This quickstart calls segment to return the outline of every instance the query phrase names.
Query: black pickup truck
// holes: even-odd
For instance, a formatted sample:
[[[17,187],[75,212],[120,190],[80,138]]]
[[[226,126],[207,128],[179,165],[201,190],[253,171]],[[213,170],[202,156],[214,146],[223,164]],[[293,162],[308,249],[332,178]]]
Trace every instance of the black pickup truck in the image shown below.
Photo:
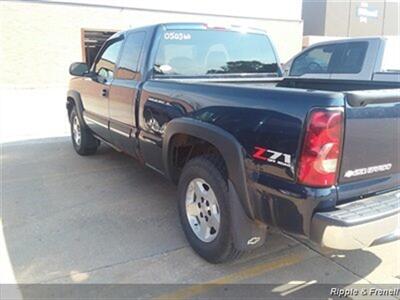
[[[324,247],[340,249],[357,249],[393,240],[399,237],[400,166],[399,151],[400,114],[399,83],[346,80],[283,78],[276,52],[267,35],[259,30],[240,27],[213,27],[206,24],[183,23],[155,25],[116,33],[105,43],[91,67],[83,63],[73,63],[70,68],[71,79],[67,99],[67,108],[71,126],[72,143],[77,153],[84,155],[94,154],[101,141],[134,157],[178,185],[178,204],[181,223],[188,241],[197,253],[210,262],[217,263],[236,258],[245,251],[263,245],[269,225],[289,233],[308,238]],[[353,56],[345,52],[342,59]]]

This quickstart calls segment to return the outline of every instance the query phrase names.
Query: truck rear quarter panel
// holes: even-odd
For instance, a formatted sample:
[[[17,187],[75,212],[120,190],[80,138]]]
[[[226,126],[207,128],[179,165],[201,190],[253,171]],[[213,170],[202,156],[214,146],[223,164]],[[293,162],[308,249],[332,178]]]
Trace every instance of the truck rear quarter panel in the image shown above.
[[[139,118],[140,130],[139,143],[146,161],[161,172],[165,172],[163,161],[159,159],[162,155],[163,134],[170,120],[181,117],[192,118],[221,128],[233,136],[243,149],[248,193],[259,219],[288,228],[298,228],[301,233],[309,226],[303,224],[304,205],[309,198],[316,199],[310,209],[310,213],[323,200],[336,201],[336,192],[330,188],[319,192],[297,185],[295,170],[306,119],[310,109],[320,107],[343,107],[344,99],[342,93],[308,91],[284,88],[270,88],[257,85],[189,83],[172,81],[150,80],[144,84],[139,106]],[[270,150],[276,156],[281,153],[275,161],[253,158],[258,148]],[[278,208],[272,203],[277,201],[273,194],[280,195],[286,193],[287,197],[279,200],[279,212],[287,211],[288,215],[278,215],[273,210]]]

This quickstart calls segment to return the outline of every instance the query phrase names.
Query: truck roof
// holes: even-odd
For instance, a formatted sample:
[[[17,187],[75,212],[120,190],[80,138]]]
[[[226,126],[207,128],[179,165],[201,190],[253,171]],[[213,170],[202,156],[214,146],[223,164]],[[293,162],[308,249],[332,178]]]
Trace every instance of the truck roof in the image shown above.
[[[381,36],[369,36],[365,37],[360,37],[344,38],[336,39],[315,43],[309,46],[310,47],[312,47],[320,45],[334,44],[338,43],[347,42],[367,41],[373,41],[378,40],[382,41],[386,39],[387,39],[387,37]]]
[[[268,34],[264,30],[256,28],[239,25],[230,24],[224,23],[213,23],[191,22],[172,22],[170,23],[160,23],[152,25],[135,28],[132,28],[118,32],[112,37],[115,37],[121,34],[139,30],[144,31],[153,30],[158,27],[162,27],[167,30],[177,30],[190,29],[194,30],[199,29],[217,29],[222,30],[237,31],[249,33]]]

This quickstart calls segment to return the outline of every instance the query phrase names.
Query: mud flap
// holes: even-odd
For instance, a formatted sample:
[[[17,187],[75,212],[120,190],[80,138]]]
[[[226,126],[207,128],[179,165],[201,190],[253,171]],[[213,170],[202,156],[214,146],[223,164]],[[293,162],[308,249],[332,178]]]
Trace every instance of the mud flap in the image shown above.
[[[260,247],[264,244],[267,233],[267,225],[263,223],[252,220],[247,216],[244,210],[234,187],[232,183],[228,180],[230,206],[232,230],[233,238],[236,249],[242,251],[246,251]]]

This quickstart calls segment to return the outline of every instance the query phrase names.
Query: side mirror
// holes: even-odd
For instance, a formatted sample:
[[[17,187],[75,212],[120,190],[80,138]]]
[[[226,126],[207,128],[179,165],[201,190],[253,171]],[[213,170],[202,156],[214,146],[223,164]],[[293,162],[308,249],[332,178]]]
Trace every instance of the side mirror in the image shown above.
[[[69,73],[74,76],[84,76],[85,74],[89,72],[89,68],[87,64],[85,63],[76,62],[71,64],[69,69]]]

